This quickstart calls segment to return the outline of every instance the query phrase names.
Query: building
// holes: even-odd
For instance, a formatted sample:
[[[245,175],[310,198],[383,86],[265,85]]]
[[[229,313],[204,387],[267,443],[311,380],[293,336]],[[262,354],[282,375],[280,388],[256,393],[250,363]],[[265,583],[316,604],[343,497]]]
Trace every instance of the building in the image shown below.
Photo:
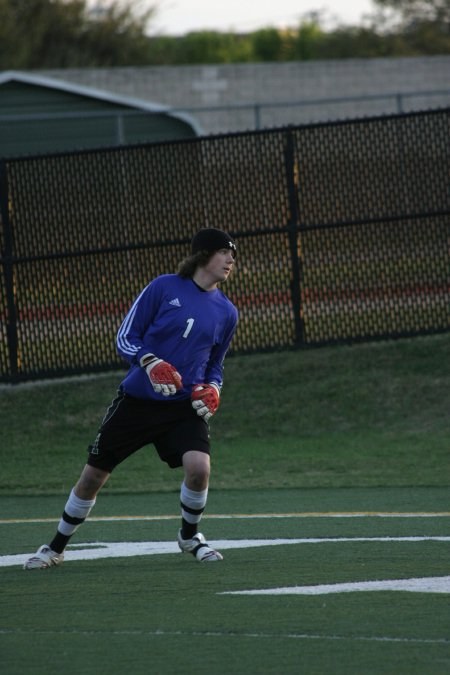
[[[0,72],[0,156],[25,155],[167,140],[176,140],[195,137],[202,132],[198,124],[190,115],[170,112],[167,106],[161,105],[43,76],[12,71]]]

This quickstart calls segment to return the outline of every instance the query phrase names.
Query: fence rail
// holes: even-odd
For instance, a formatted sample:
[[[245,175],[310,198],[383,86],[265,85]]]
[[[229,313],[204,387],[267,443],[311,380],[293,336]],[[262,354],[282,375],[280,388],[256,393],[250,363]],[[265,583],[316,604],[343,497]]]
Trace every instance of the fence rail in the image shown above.
[[[142,287],[158,274],[174,271],[186,252],[193,233],[201,226],[217,226],[232,232],[240,246],[236,270],[225,290],[239,308],[240,321],[232,349],[236,353],[311,347],[444,332],[450,331],[450,158],[449,147],[450,109],[213,136],[181,141],[0,160],[1,255],[1,302],[0,381],[13,382],[124,367],[115,353],[115,334],[125,312]]]
[[[204,117],[206,113],[228,113],[230,117],[239,112],[249,112],[248,121],[254,120],[245,129],[259,130],[272,125],[281,123],[294,125],[306,121],[310,123],[340,118],[343,114],[355,118],[359,115],[374,115],[373,104],[382,104],[376,111],[378,114],[385,113],[391,114],[407,112],[429,107],[436,107],[436,98],[443,107],[450,104],[450,89],[440,89],[436,90],[399,92],[336,97],[326,97],[297,100],[289,100],[273,102],[256,102],[227,105],[201,106],[169,109],[174,113],[187,113]],[[305,111],[315,109],[313,113],[308,120],[298,119],[298,111]],[[284,115],[283,120],[277,119],[277,111],[283,111]],[[229,128],[221,131],[238,130]],[[212,124],[216,131],[216,124]],[[297,120],[294,112],[297,111]]]

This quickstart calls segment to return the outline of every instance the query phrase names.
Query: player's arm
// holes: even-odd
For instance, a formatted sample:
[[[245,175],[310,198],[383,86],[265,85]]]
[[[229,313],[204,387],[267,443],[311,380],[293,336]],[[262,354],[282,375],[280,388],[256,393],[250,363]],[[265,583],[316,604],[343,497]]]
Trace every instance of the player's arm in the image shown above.
[[[232,319],[221,343],[213,348],[207,370],[205,374],[206,382],[194,385],[192,390],[191,397],[192,406],[199,416],[203,417],[207,423],[218,409],[220,402],[220,396],[223,380],[223,365],[226,353],[228,349],[236,329],[237,321],[237,312]]]
[[[153,282],[145,288],[135,300],[123,321],[118,331],[116,339],[116,345],[118,354],[130,364],[139,364],[140,358],[144,355],[146,351],[144,347],[143,339],[147,328],[153,319],[156,312],[156,304],[155,293],[153,288]]]
[[[158,284],[154,281],[145,288],[134,302],[121,325],[117,335],[117,352],[131,364],[140,366],[145,370],[155,391],[166,396],[175,394],[182,386],[181,376],[173,366],[149,351],[143,341],[147,329],[157,312],[160,302]]]

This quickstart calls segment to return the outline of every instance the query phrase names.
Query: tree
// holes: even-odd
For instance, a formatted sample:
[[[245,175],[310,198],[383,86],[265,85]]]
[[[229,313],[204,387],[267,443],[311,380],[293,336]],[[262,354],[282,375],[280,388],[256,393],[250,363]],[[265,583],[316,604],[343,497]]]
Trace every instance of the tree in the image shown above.
[[[295,41],[295,58],[298,60],[311,60],[317,58],[318,52],[325,41],[325,35],[320,26],[320,17],[310,16],[310,18],[304,19],[299,25]]]
[[[374,0],[381,12],[377,15],[374,25],[375,29],[384,26],[383,32],[393,40],[395,55],[417,55],[444,54],[450,52],[450,0]]]
[[[268,62],[283,60],[282,56],[283,44],[283,39],[280,31],[275,28],[263,28],[253,33],[250,37],[252,45],[252,55],[256,61],[270,61]]]
[[[149,35],[148,28],[158,6],[147,7],[149,0],[96,0],[97,4],[92,10],[92,0],[0,0],[0,69],[33,69],[79,67],[99,67],[258,62],[416,55],[450,54],[450,0],[374,0],[378,9],[372,16],[370,26],[340,26],[333,30],[325,30],[321,11],[304,14],[298,26],[283,30],[269,27],[247,34],[224,33],[213,31],[197,31],[179,37]]]
[[[401,26],[407,27],[412,24],[423,23],[431,23],[443,25],[450,26],[450,0],[375,0],[375,4],[381,9],[391,10],[394,16],[399,18]]]
[[[88,7],[87,0],[0,0],[0,69],[25,69],[92,66],[131,65],[146,59],[148,48],[147,25],[155,10],[154,6],[140,13],[136,7],[139,3],[128,0],[108,0],[93,11]]]

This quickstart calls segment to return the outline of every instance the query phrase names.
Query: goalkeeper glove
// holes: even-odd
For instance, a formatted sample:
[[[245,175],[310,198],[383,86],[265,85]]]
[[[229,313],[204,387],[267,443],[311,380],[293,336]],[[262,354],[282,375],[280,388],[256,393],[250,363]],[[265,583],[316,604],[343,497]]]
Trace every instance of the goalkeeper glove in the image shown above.
[[[175,367],[152,354],[147,354],[140,359],[140,364],[145,370],[156,393],[160,393],[164,396],[168,396],[173,395],[182,388],[182,379]]]
[[[203,417],[203,418],[207,423],[209,420],[216,411],[220,402],[220,395],[218,386],[212,383],[208,384],[202,384],[194,385],[191,395],[192,406],[199,416]]]

